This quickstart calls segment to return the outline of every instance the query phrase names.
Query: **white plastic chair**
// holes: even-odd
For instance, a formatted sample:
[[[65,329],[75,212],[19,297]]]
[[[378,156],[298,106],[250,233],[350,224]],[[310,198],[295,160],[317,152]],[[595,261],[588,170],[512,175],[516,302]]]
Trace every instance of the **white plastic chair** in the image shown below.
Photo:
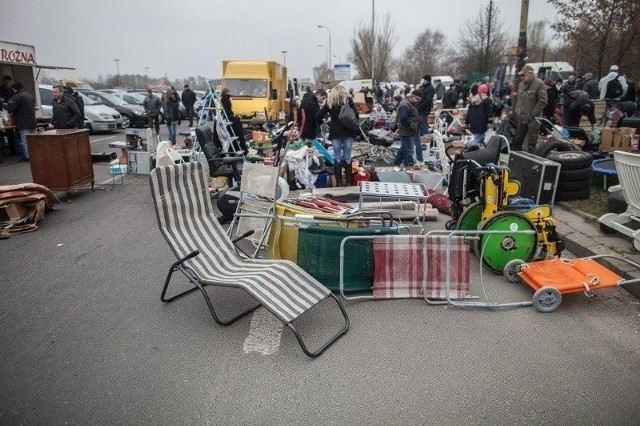
[[[184,162],[184,160],[180,154],[176,150],[171,148],[171,141],[163,141],[158,144],[156,151],[156,167],[171,165]]]

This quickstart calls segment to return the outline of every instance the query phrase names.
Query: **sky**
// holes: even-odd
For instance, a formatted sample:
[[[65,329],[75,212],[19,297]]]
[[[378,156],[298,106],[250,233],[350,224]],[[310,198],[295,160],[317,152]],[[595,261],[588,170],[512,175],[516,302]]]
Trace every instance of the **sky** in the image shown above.
[[[398,56],[414,42],[416,35],[428,28],[441,31],[454,43],[466,21],[478,16],[480,9],[488,4],[488,0],[324,0],[318,1],[296,0],[153,0],[2,0],[2,24],[0,28],[0,40],[34,45],[38,64],[74,67],[74,71],[69,70],[47,71],[54,78],[95,78],[99,75],[132,74],[148,74],[152,78],[166,75],[170,79],[201,75],[210,78],[220,78],[222,59],[273,60],[286,64],[290,77],[311,78],[313,68],[326,61],[331,30],[331,63],[345,62],[354,32],[361,22],[370,25],[374,5],[376,21],[387,13],[391,13],[397,39],[394,50]],[[506,29],[516,46],[520,14],[520,0],[494,0]],[[554,9],[543,0],[529,0],[529,22],[555,19]],[[318,28],[318,24],[330,29]]]

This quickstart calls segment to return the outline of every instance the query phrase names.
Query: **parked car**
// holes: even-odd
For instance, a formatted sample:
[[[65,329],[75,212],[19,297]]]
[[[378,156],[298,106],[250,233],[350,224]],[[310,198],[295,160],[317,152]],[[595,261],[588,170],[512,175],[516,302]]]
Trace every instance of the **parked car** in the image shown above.
[[[181,119],[186,119],[187,117],[187,113],[186,109],[180,100],[179,106],[179,110]],[[153,91],[154,95],[158,96],[161,100],[162,100],[165,94],[165,92],[157,91]],[[144,95],[142,96],[146,96],[147,92],[146,90],[133,90],[135,91],[129,93],[138,93]],[[163,112],[163,108],[161,112],[161,117],[162,121],[164,121],[163,116],[162,118]],[[178,91],[178,98],[180,98],[180,91]]]
[[[91,131],[113,131],[122,126],[122,117],[117,111],[101,103],[95,101],[91,99],[79,92],[83,99],[85,106],[85,127]],[[52,118],[52,107],[53,101],[52,86],[39,84],[39,92],[41,100],[42,110],[43,117]]]
[[[148,124],[148,119],[143,107],[140,105],[131,104],[111,93],[106,93],[98,91],[87,91],[81,90],[82,93],[93,100],[101,102],[119,112],[122,117],[122,128],[137,127],[146,127]]]
[[[139,93],[119,91],[115,91],[111,94],[118,97],[126,102],[130,104],[142,106],[144,101],[145,95]]]

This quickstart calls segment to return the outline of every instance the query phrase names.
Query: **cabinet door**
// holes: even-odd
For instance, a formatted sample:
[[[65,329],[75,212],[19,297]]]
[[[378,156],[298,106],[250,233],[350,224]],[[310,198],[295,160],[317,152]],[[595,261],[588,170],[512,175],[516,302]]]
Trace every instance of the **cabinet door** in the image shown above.
[[[69,177],[66,166],[66,159],[61,138],[44,135],[28,135],[30,159],[30,165],[33,181],[35,183],[43,185],[52,190],[59,190],[68,188],[69,181]]]
[[[69,187],[79,186],[93,180],[93,171],[91,159],[90,146],[87,132],[80,132],[71,134],[65,136],[63,141],[66,166],[67,172],[69,176]]]

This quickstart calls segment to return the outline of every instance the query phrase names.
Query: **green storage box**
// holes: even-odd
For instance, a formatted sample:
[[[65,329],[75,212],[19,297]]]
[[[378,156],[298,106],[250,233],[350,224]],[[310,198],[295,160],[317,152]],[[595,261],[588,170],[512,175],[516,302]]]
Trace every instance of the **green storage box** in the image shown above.
[[[297,264],[329,289],[335,291],[339,291],[340,273],[340,246],[343,239],[349,236],[387,235],[396,235],[400,233],[396,227],[380,228],[337,228],[314,226],[312,227],[299,229],[298,241]],[[374,270],[372,250],[372,239],[348,241],[345,245],[344,278],[344,292],[371,291]]]

